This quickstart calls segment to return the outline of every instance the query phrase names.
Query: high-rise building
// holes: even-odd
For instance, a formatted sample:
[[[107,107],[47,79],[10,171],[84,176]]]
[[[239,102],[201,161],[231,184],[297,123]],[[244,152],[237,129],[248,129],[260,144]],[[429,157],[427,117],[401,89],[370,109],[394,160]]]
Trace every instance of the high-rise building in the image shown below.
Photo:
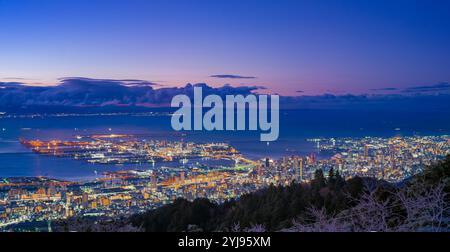
[[[82,205],[84,208],[88,208],[89,204],[89,198],[88,193],[84,192],[82,195]]]
[[[71,195],[68,193],[66,193],[66,197],[65,212],[65,217],[67,218],[71,216],[70,205],[71,199]]]
[[[316,160],[316,155],[313,153],[311,153],[308,158],[309,162],[307,162],[311,165],[315,164]]]
[[[153,189],[157,189],[157,175],[156,171],[153,171],[151,175],[151,188]]]
[[[293,161],[295,173],[295,179],[297,182],[301,182],[303,178],[303,159],[298,157],[293,160]]]
[[[56,188],[54,184],[52,184],[48,187],[47,191],[47,195],[50,196],[54,196],[56,193]]]
[[[369,148],[367,144],[364,146],[364,158],[367,159],[369,154]]]
[[[181,172],[180,173],[180,182],[183,183],[184,183],[185,177],[185,172],[183,171]]]

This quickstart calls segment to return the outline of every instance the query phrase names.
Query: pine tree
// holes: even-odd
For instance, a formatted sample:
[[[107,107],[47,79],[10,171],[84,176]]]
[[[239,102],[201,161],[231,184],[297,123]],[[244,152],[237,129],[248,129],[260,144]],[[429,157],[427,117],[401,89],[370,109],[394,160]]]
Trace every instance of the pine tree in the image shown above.
[[[344,178],[340,175],[339,170],[337,170],[335,176],[336,180],[335,185],[336,186],[336,190],[340,190],[344,187],[346,182]]]
[[[317,169],[314,174],[314,178],[311,182],[311,187],[317,192],[321,189],[325,187],[327,182],[325,178],[322,170],[321,169]]]
[[[328,174],[328,183],[329,187],[334,187],[336,182],[336,175],[334,171],[334,169],[335,168],[331,167]]]

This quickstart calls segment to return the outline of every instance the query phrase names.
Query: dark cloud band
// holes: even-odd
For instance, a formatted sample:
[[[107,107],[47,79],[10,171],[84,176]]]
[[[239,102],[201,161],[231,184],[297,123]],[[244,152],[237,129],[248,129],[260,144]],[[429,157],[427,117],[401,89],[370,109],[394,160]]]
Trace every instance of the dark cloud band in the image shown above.
[[[224,74],[220,74],[218,75],[211,75],[210,77],[214,78],[231,79],[256,79],[256,77],[252,76],[244,76],[238,75]]]

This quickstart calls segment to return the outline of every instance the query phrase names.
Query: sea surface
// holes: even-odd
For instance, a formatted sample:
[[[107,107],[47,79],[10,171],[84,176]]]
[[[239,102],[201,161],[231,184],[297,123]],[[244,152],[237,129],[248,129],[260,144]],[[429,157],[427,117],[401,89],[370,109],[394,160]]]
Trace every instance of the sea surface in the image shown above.
[[[197,142],[224,142],[229,143],[250,159],[258,159],[267,157],[274,158],[293,155],[307,155],[315,152],[319,157],[327,158],[316,151],[314,143],[305,141],[309,138],[324,137],[353,137],[376,136],[382,137],[420,135],[441,135],[450,133],[450,117],[437,112],[421,112],[361,111],[323,110],[287,110],[280,112],[280,135],[277,141],[268,143],[259,141],[260,133],[253,131],[192,131],[180,133],[172,130],[169,116],[130,115],[76,116],[43,116],[20,118],[0,118],[0,177],[43,176],[69,180],[82,180],[91,179],[106,171],[114,171],[126,169],[156,169],[162,166],[176,166],[180,163],[157,163],[154,168],[147,164],[117,165],[89,164],[83,161],[39,155],[32,152],[20,144],[19,138],[44,140],[53,139],[70,139],[77,135],[101,134],[106,133],[139,134],[151,139],[179,140]]]

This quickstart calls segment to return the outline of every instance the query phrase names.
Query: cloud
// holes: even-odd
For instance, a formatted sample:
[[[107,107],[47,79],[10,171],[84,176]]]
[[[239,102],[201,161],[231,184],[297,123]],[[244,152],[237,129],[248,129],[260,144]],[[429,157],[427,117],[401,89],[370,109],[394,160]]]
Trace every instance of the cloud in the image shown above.
[[[239,75],[225,74],[220,74],[218,75],[211,75],[210,77],[214,78],[231,79],[256,79],[256,77],[252,76],[243,76]]]
[[[13,77],[4,77],[6,78],[2,78],[0,79],[7,80],[27,80],[25,78]]]
[[[145,80],[133,79],[97,79],[81,77],[65,77],[59,79],[60,81],[65,82],[72,80],[81,80],[89,82],[101,82],[116,83],[123,86],[162,86],[162,85],[156,82],[149,81]]]
[[[98,79],[69,77],[61,78],[59,84],[52,86],[28,86],[18,82],[0,82],[0,111],[16,112],[23,111],[31,111],[46,112],[58,110],[65,111],[71,108],[83,109],[82,111],[99,108],[104,109],[127,109],[131,112],[138,108],[170,107],[171,100],[175,95],[182,94],[186,95],[192,99],[194,87],[202,87],[203,95],[216,94],[223,98],[227,95],[250,95],[265,87],[248,85],[238,86],[225,85],[220,87],[211,87],[204,83],[188,84],[182,87],[168,87],[154,88],[154,85],[143,80],[125,79]],[[436,109],[447,111],[450,107],[450,94],[440,93],[422,93],[381,94],[359,95],[348,94],[344,95],[325,94],[321,95],[280,96],[280,109],[375,109],[380,110],[384,109],[419,110]],[[433,85],[432,90],[449,88],[448,84]],[[415,89],[423,90],[422,86]]]
[[[388,87],[386,88],[381,88],[369,89],[372,91],[395,91],[399,89],[392,87]]]
[[[410,87],[403,90],[401,91],[407,93],[411,93],[418,92],[416,93],[425,92],[433,92],[446,91],[450,91],[450,84],[447,82],[443,82],[441,83],[440,83],[432,85],[427,85],[411,87]]]
[[[296,93],[304,93],[304,91],[302,90],[297,90]]]
[[[246,95],[264,87],[252,86],[243,86],[235,87],[228,85],[215,88],[203,83],[193,84],[188,84],[183,87],[170,87],[155,89],[152,87],[156,84],[147,81],[130,79],[96,79],[80,77],[67,77],[60,79],[60,84],[53,86],[28,86],[21,83],[13,82],[0,82],[0,109],[9,108],[13,110],[20,108],[29,108],[33,106],[54,106],[77,107],[129,106],[158,107],[165,107],[169,106],[173,96],[180,94],[184,94],[192,98],[193,96],[193,88],[196,86],[202,86],[204,95],[212,94],[216,94],[222,97],[239,94]]]
[[[370,109],[380,111],[380,110],[425,111],[432,110],[447,111],[450,107],[450,94],[437,94],[433,95],[427,94],[420,94],[408,95],[398,94],[360,95],[348,94],[344,95],[325,94],[321,95],[309,95],[284,97],[280,97],[280,107],[284,109],[313,109],[354,110],[365,110]]]

